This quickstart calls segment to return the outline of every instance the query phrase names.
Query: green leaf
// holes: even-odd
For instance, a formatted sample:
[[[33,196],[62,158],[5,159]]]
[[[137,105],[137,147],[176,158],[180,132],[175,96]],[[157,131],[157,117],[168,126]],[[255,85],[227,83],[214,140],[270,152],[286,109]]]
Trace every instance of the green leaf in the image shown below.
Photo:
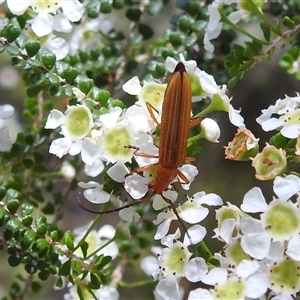
[[[44,236],[46,234],[47,230],[47,225],[45,224],[39,224],[41,225],[37,226],[36,231],[39,235]]]
[[[47,202],[42,209],[42,212],[47,215],[47,214],[50,215],[54,214],[55,212],[55,208],[53,203]]]
[[[178,32],[172,32],[170,35],[169,40],[173,47],[177,48],[178,47],[182,45],[182,38],[180,33]]]
[[[58,76],[55,74],[51,73],[47,73],[45,76],[48,81],[51,85],[55,85],[56,86],[60,85],[60,80],[59,76]]]
[[[12,255],[10,256],[9,256],[7,260],[9,265],[12,267],[17,267],[21,262],[21,257],[18,255]]]
[[[35,224],[37,228],[39,225],[46,224],[47,222],[47,218],[44,216],[39,214],[37,216],[36,214],[35,220]]]
[[[41,87],[39,86],[31,86],[33,87],[29,87],[26,91],[28,97],[34,97],[38,95],[41,90]]]
[[[94,264],[94,267],[98,269],[96,270],[102,270],[105,266],[111,262],[112,258],[111,256],[106,256],[100,255],[96,260]]]
[[[90,282],[88,283],[88,287],[91,289],[98,289],[100,288],[101,284],[102,283],[100,278],[97,274],[93,273],[90,273]]]
[[[11,201],[9,200],[19,198],[19,196],[20,196],[18,191],[14,189],[10,188],[9,188],[6,193],[6,195],[7,201]]]
[[[83,255],[83,257],[86,257],[87,255],[87,251],[89,247],[89,245],[85,240],[81,245],[80,247],[82,251]]]
[[[60,277],[57,277],[57,278],[54,284],[55,284],[56,287],[61,288],[64,286],[64,282],[62,278],[63,277],[58,276]]]
[[[59,275],[62,276],[66,276],[70,275],[71,271],[71,262],[72,261],[68,260],[59,268]]]
[[[197,38],[195,35],[190,35],[186,37],[183,41],[183,45],[186,47],[190,47],[196,44]]]
[[[267,40],[265,41],[270,41],[271,33],[270,29],[263,23],[261,23],[260,26],[263,32],[264,36],[264,38]]]
[[[2,32],[8,24],[9,20],[6,18],[2,18],[1,16],[0,21],[0,32]]]
[[[74,248],[74,241],[75,237],[73,232],[69,230],[70,231],[65,232],[63,239],[63,243],[66,245],[69,250],[73,250]]]
[[[63,73],[63,77],[66,79],[67,83],[72,84],[74,80],[77,76],[79,73],[79,72],[76,68],[70,67],[69,67],[65,69]]]
[[[130,20],[134,22],[140,21],[139,20],[140,18],[142,13],[140,9],[137,7],[132,7],[134,8],[129,8],[126,12],[126,17]]]
[[[5,218],[6,213],[5,209],[1,206],[0,207],[0,220],[4,219],[4,216]]]
[[[17,23],[12,24],[12,23],[6,27],[6,30],[5,34],[8,41],[10,43],[14,42],[20,34],[21,33],[21,29]]]
[[[28,56],[32,57],[37,54],[40,49],[41,45],[39,41],[37,40],[30,39],[26,41],[25,48],[27,52]]]
[[[112,5],[110,3],[106,2],[105,2],[101,4],[100,8],[100,12],[106,14],[108,14],[112,12]]]
[[[15,43],[19,48],[24,49],[25,47],[25,45],[28,40],[29,39],[27,35],[21,33],[17,39],[16,39]]]
[[[31,216],[24,216],[22,219],[22,224],[27,227],[30,227],[31,226],[33,221],[33,217]]]
[[[122,9],[124,7],[125,3],[125,1],[123,0],[113,0],[112,4],[113,8],[118,9]]]
[[[93,80],[83,75],[78,75],[75,79],[75,83],[77,86],[83,93],[88,94],[88,93],[92,88],[94,84]]]
[[[23,217],[29,215],[33,212],[34,208],[32,205],[26,203],[22,203],[20,208],[21,210],[21,216]]]
[[[163,7],[163,1],[159,0],[154,0],[150,1],[148,5],[146,5],[145,9],[148,14],[153,16],[159,14],[161,11]]]
[[[106,106],[107,104],[108,99],[111,97],[111,93],[109,91],[102,89],[99,88],[94,86],[92,90],[92,94],[91,96],[93,99],[101,104],[101,106]]]
[[[287,16],[285,16],[282,21],[283,24],[287,27],[292,29],[295,28],[295,24],[294,21]]]
[[[21,55],[21,51],[18,47],[10,45],[10,46],[7,47],[6,50],[8,53],[9,54],[12,56],[16,56]]]
[[[48,70],[51,70],[53,67],[56,61],[56,57],[54,53],[51,51],[47,49],[43,48],[42,47],[38,54],[40,60]]]
[[[85,300],[84,296],[83,295],[82,291],[79,285],[77,285],[77,295],[78,295],[80,300]]]
[[[27,63],[26,60],[23,59],[18,57],[12,57],[11,60],[12,67],[13,66],[23,69],[24,69]]]
[[[0,187],[0,202],[6,195],[6,188],[1,186]]]
[[[29,59],[31,58],[27,59],[27,62],[31,67],[36,68],[43,68],[43,64],[39,61],[34,59]]]
[[[32,291],[36,293],[37,292],[41,290],[42,286],[42,284],[40,282],[36,281],[32,281],[31,283],[31,287]]]
[[[27,230],[29,231],[25,231],[24,235],[23,240],[30,244],[34,241],[35,241],[36,237],[36,233],[32,230]]]
[[[149,26],[145,24],[140,23],[138,28],[138,32],[142,35],[144,40],[150,39],[154,34],[154,33],[153,29]]]
[[[7,228],[12,231],[15,231],[21,228],[22,226],[21,222],[17,219],[10,219],[7,223]]]

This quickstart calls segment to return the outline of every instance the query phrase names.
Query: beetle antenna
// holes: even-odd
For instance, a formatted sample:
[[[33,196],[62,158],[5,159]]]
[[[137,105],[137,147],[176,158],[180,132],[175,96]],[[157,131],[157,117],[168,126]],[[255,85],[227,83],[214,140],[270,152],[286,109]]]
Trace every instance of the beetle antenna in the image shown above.
[[[126,204],[120,207],[112,209],[110,209],[103,211],[98,211],[90,209],[84,206],[81,202],[79,198],[77,200],[79,206],[84,210],[90,213],[97,214],[105,214],[109,213],[116,212],[123,210],[123,209],[131,207],[142,203],[141,200],[138,200],[128,204]]]

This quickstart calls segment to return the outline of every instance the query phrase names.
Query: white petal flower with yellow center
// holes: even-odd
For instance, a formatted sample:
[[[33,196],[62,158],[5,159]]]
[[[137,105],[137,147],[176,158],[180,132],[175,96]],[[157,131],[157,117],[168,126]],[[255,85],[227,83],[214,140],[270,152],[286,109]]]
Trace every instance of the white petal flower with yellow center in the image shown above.
[[[84,139],[90,134],[91,130],[94,125],[92,114],[88,108],[82,105],[78,105],[76,106],[68,106],[65,114],[55,109],[51,111],[48,117],[45,127],[47,129],[55,129],[59,127],[61,128],[61,133],[65,137],[54,140],[51,144],[49,152],[61,157],[66,154],[75,155],[79,154],[82,150],[82,143]]]

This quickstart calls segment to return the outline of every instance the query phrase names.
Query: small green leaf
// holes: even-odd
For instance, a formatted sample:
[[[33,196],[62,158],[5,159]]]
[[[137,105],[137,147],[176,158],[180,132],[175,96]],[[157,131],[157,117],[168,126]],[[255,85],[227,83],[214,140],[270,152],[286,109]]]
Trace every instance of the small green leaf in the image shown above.
[[[37,54],[40,49],[41,46],[39,41],[37,40],[30,39],[26,41],[25,48],[27,52],[28,56],[32,57]]]
[[[58,237],[58,231],[56,230],[52,231],[50,234],[51,238],[53,241],[57,241]]]
[[[154,34],[154,33],[153,29],[149,26],[145,24],[140,23],[138,29],[139,33],[142,35],[144,40],[150,39]]]
[[[139,20],[140,18],[142,13],[140,9],[137,7],[133,7],[135,8],[129,8],[126,12],[126,17],[130,20],[134,22],[140,21]]]
[[[0,220],[3,220],[6,214],[6,213],[5,209],[1,206],[0,207]]]
[[[78,75],[75,79],[75,83],[77,86],[84,94],[88,94],[89,90],[90,91],[94,84],[93,80],[88,78],[88,77],[82,75]]]
[[[161,0],[154,0],[150,1],[148,5],[147,4],[145,8],[148,14],[154,16],[154,15],[158,15],[161,11],[163,8],[163,1]]]
[[[125,1],[123,0],[113,0],[112,4],[113,8],[118,9],[122,9],[124,7],[125,3]]]
[[[22,224],[27,227],[31,226],[33,221],[33,217],[31,216],[24,216],[22,219]]]
[[[44,270],[38,273],[38,275],[39,279],[43,281],[45,281],[49,278],[50,274],[50,271],[48,270]]]
[[[21,262],[21,257],[18,255],[12,255],[10,256],[9,256],[7,260],[9,265],[12,267],[17,267]]]
[[[39,224],[41,225],[37,226],[36,231],[38,234],[42,236],[46,234],[47,230],[47,225],[45,224]]]
[[[32,281],[31,284],[31,288],[33,292],[37,292],[40,291],[41,287],[42,289],[42,284],[40,282],[36,281]]]
[[[45,216],[38,214],[35,218],[35,224],[37,228],[39,225],[46,224],[47,222],[47,220]]]
[[[55,74],[52,73],[48,73],[45,75],[46,79],[50,85],[60,85],[60,80],[59,76],[58,76]]]
[[[18,47],[10,45],[10,47],[9,45],[6,49],[7,53],[11,55],[12,56],[16,56],[21,55],[21,51]]]
[[[6,18],[2,18],[1,16],[0,21],[0,32],[4,30],[3,29],[8,25],[9,20]]]
[[[41,87],[39,86],[31,86],[33,87],[29,87],[26,92],[28,97],[34,97],[38,95],[41,90]]]
[[[63,243],[66,245],[69,250],[73,250],[74,248],[74,243],[73,245],[75,237],[73,232],[72,231],[68,231],[66,232],[65,233],[63,239]]]
[[[1,186],[0,187],[0,200],[2,200],[6,195],[6,188]]]
[[[42,212],[45,214],[51,215],[55,213],[55,208],[53,203],[47,202],[43,208],[42,207]]]
[[[20,203],[18,199],[10,199],[8,203],[7,202],[7,207],[9,211],[11,214],[15,214],[18,209],[20,205]]]
[[[39,61],[34,59],[27,59],[27,62],[31,67],[36,68],[43,68],[43,66],[42,62]]]
[[[27,64],[26,60],[22,59],[24,58],[15,57],[11,57],[11,62],[12,66],[14,66],[22,69],[25,68],[26,64]]]
[[[174,46],[176,48],[182,45],[182,41],[181,34],[178,32],[172,32],[170,35],[169,40],[173,47]]]
[[[51,70],[53,67],[56,61],[56,57],[54,53],[51,51],[47,49],[43,48],[42,47],[38,54],[41,61],[48,70]]]
[[[112,12],[112,5],[108,2],[103,2],[100,7],[100,12],[106,14],[108,14]]]
[[[105,266],[111,262],[112,258],[111,256],[106,256],[100,255],[97,259],[94,264],[94,267],[98,269],[96,270],[102,270]]]
[[[109,91],[102,89],[97,88],[99,87],[93,87],[92,91],[92,95],[91,95],[94,100],[99,102],[102,106],[106,106],[107,104],[108,99],[112,96],[111,95]]]
[[[6,28],[6,37],[9,43],[11,43],[15,41],[20,34],[21,32],[21,30],[18,24],[16,23],[12,24],[9,24]]]
[[[83,257],[86,257],[87,256],[87,252],[89,245],[85,240],[80,247],[82,251],[83,255]]]
[[[62,276],[66,276],[70,275],[71,267],[71,262],[72,261],[68,260],[59,268],[59,275]]]
[[[10,219],[7,223],[7,228],[12,231],[15,231],[21,228],[22,226],[21,222],[17,219]]]
[[[70,67],[66,69],[65,68],[63,75],[67,82],[67,83],[72,84],[74,80],[79,73],[79,72],[76,68]]]
[[[64,282],[62,278],[63,277],[58,276],[60,277],[57,277],[57,278],[54,284],[55,284],[56,287],[61,288],[64,286]]]
[[[91,289],[99,289],[101,284],[102,283],[100,277],[96,274],[94,273],[90,273],[90,282],[88,283],[88,287]]]
[[[30,159],[25,159],[24,158],[23,163],[26,169],[31,169],[33,167],[34,163],[34,161]]]
[[[287,16],[285,16],[282,21],[283,24],[287,27],[292,29],[295,28],[295,24],[294,21]]]
[[[85,300],[85,297],[84,297],[80,287],[81,286],[77,285],[77,295],[78,295],[80,300]]]
[[[263,32],[264,36],[264,38],[267,40],[265,41],[270,41],[271,33],[270,29],[263,23],[261,23],[260,26]]]

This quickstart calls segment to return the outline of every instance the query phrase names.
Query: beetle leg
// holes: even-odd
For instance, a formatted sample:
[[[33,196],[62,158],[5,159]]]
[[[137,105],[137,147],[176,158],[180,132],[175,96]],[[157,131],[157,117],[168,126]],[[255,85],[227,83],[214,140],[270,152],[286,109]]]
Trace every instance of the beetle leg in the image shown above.
[[[201,122],[204,118],[205,117],[201,117],[197,118],[194,118],[196,119],[191,118],[190,127],[191,128],[201,123]]]
[[[149,113],[153,120],[157,125],[158,126],[160,127],[160,125],[158,121],[153,112],[154,109],[158,114],[159,112],[157,110],[151,103],[147,102],[146,101],[146,105]]]
[[[139,152],[140,149],[138,147],[131,145],[127,145],[129,146],[124,146],[124,148],[134,149],[134,150],[133,154],[137,156],[139,156],[147,158],[158,158],[158,155],[154,155],[145,153],[143,152]]]

